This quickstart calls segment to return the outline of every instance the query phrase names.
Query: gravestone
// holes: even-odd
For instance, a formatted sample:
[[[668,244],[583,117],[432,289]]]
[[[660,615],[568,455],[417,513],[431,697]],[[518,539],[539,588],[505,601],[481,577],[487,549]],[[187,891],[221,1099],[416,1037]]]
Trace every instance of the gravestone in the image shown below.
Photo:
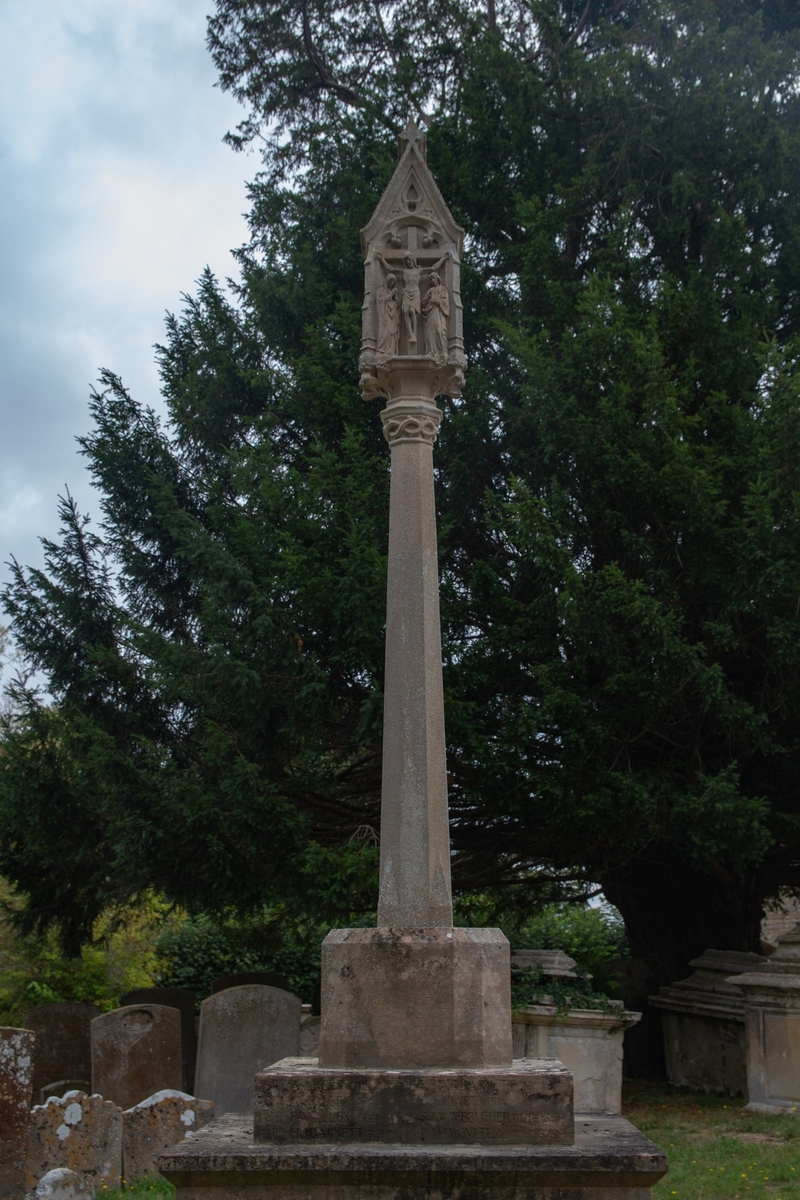
[[[48,1172],[63,1168],[74,1171],[86,1179],[95,1187],[119,1188],[121,1175],[122,1133],[122,1108],[99,1095],[88,1096],[75,1090],[60,1098],[52,1097],[43,1106],[34,1106],[29,1115],[25,1173],[27,1191],[31,1192]]]
[[[304,1013],[301,1019],[299,1046],[299,1055],[304,1058],[317,1058],[321,1019],[319,1015]]]
[[[254,1101],[254,1076],[256,1072],[284,1057],[297,1055],[299,1050],[301,1000],[286,991],[260,984],[249,984],[218,992],[201,1003],[196,1082],[197,1094],[213,1101],[217,1112],[252,1112]]]
[[[102,1012],[95,1005],[82,1003],[54,1003],[36,1007],[24,1013],[23,1020],[26,1027],[34,1031],[37,1037],[33,1081],[34,1096],[39,1100],[43,1088],[58,1081],[88,1081],[91,1077],[91,1053],[90,1022]]]
[[[139,1179],[158,1174],[157,1161],[158,1156],[210,1121],[215,1113],[212,1101],[197,1099],[183,1092],[166,1089],[155,1094],[123,1113],[122,1155],[124,1179],[128,1185]]]
[[[276,973],[260,971],[250,971],[231,974],[216,978],[211,985],[211,994],[234,987],[252,984],[259,984],[289,991],[288,982],[284,976]]]
[[[661,1010],[667,1075],[669,1083],[699,1091],[741,1096],[747,1089],[744,992],[733,981],[735,975],[757,970],[769,960],[764,956],[753,953],[709,949],[688,964],[695,969],[689,978],[660,989],[659,994],[648,997],[650,1005]]]
[[[333,930],[323,941],[321,1027],[318,1059],[286,1058],[258,1073],[253,1121],[228,1113],[161,1157],[160,1170],[177,1186],[176,1200],[258,1200],[267,1188],[282,1200],[341,1195],[356,1200],[420,1200],[431,1198],[538,1200],[643,1200],[667,1168],[664,1155],[620,1116],[574,1121],[571,1074],[555,1059],[512,1061],[509,944],[500,930],[453,927],[432,452],[442,414],[436,396],[459,396],[464,371],[459,274],[463,233],[449,212],[425,163],[426,138],[411,121],[400,139],[401,161],[362,236],[365,277],[361,371],[362,396],[386,401],[381,417],[391,459],[378,928]]]
[[[27,1119],[32,1097],[33,1066],[35,1050],[35,1034],[29,1030],[0,1026],[0,1197],[20,1198],[25,1192],[25,1158]]]
[[[38,1183],[30,1196],[30,1200],[94,1200],[94,1187],[91,1180],[67,1168],[57,1168],[46,1173]]]
[[[131,1005],[114,1010],[94,1019],[91,1025],[92,1059],[92,1090],[123,1108],[131,1107],[163,1088],[179,1089],[182,1081],[181,1016],[176,1008],[159,1005]]]
[[[181,988],[154,988],[136,989],[120,996],[120,1006],[157,1004],[178,1009],[181,1017],[182,1088],[189,1094],[193,1094],[197,1044],[196,994],[193,990]]]

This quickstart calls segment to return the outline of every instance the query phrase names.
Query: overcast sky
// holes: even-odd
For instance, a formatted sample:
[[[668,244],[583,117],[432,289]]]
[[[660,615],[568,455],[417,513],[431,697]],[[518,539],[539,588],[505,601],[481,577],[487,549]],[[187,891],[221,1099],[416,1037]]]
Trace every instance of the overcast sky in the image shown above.
[[[89,428],[88,395],[101,366],[118,372],[137,398],[156,404],[159,400],[152,345],[163,338],[164,311],[176,309],[207,263],[222,279],[236,272],[230,249],[245,242],[246,180],[256,174],[258,159],[230,151],[220,139],[243,115],[234,101],[215,87],[215,73],[205,45],[205,19],[213,0],[0,0],[0,177],[3,191],[0,235],[0,578],[7,579],[6,562],[12,553],[24,564],[41,565],[40,535],[56,536],[56,499],[67,484],[85,511],[98,512],[74,438]]]

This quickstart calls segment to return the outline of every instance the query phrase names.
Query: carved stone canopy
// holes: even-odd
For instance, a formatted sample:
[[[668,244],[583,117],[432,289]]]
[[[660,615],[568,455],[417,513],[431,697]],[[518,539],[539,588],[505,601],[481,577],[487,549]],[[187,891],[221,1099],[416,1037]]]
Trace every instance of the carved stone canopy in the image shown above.
[[[372,217],[361,233],[365,265],[365,294],[362,315],[361,389],[365,400],[379,395],[390,402],[408,397],[431,402],[439,395],[459,396],[464,372],[460,266],[464,232],[454,221],[425,162],[425,137],[411,120],[399,139],[401,155],[397,168]]]

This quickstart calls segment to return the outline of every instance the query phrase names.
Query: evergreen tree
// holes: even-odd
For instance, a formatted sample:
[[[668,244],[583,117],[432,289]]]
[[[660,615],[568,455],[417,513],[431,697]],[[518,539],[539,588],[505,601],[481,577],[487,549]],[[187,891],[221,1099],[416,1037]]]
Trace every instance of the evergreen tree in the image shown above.
[[[64,504],[64,537],[40,573],[17,569],[5,597],[18,645],[47,680],[52,704],[20,687],[0,775],[1,869],[30,897],[25,919],[32,928],[56,921],[78,942],[99,909],[151,885],[190,908],[242,910],[286,898],[333,919],[374,904],[388,475],[377,414],[357,397],[357,363],[362,277],[358,235],[394,169],[392,136],[410,113],[429,123],[429,164],[467,234],[463,291],[469,371],[462,401],[449,401],[436,454],[455,880],[462,892],[487,891],[523,913],[542,900],[599,882],[622,911],[632,952],[658,954],[669,979],[706,947],[756,949],[763,901],[799,881],[800,407],[797,360],[800,313],[800,13],[782,0],[606,0],[372,5],[218,0],[209,40],[222,83],[248,107],[233,144],[261,143],[264,170],[252,186],[251,233],[233,301],[208,276],[169,327],[160,360],[170,422],[164,427],[108,373],[94,401],[95,431],[82,443],[105,507],[101,540]]]

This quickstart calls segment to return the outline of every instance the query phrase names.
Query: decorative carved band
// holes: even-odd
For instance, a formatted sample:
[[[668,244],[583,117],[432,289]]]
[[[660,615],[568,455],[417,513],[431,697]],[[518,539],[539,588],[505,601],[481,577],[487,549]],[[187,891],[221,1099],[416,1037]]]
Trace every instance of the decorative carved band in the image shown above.
[[[412,404],[392,404],[381,413],[384,435],[390,446],[403,442],[422,441],[431,445],[435,443],[443,414],[435,405]]]

